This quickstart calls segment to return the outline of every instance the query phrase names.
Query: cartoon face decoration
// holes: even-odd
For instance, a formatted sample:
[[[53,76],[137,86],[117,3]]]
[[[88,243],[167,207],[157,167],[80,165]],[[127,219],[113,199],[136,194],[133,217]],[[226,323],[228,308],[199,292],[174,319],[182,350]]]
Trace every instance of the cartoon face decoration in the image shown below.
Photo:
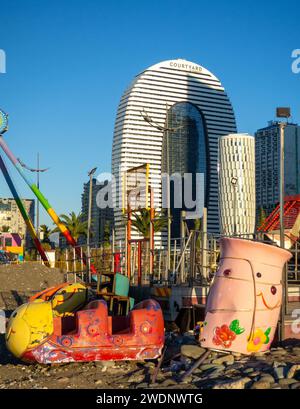
[[[233,351],[248,354],[269,349],[275,333],[279,316],[282,298],[282,286],[281,282],[283,265],[292,257],[290,252],[274,246],[248,240],[228,238],[222,238],[220,242],[221,250],[221,257],[217,272],[208,297],[204,327],[200,337],[201,345],[208,348]]]

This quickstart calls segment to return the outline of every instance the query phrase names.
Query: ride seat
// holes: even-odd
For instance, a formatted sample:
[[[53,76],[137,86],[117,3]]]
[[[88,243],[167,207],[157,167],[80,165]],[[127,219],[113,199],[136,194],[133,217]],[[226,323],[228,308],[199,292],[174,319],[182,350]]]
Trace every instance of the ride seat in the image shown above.
[[[94,300],[87,304],[85,308],[77,313],[77,328],[81,327],[85,327],[93,325],[93,324],[97,326],[98,330],[106,335],[109,332],[108,313],[107,305],[105,301],[101,300]]]

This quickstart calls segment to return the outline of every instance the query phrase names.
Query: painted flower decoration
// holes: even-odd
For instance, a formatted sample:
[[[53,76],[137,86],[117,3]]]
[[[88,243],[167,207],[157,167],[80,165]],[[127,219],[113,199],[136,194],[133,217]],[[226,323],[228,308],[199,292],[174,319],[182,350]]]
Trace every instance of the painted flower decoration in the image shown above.
[[[232,332],[228,326],[224,324],[220,327],[215,327],[214,332],[213,343],[218,346],[220,345],[226,348],[228,348],[231,346],[232,342],[236,337],[236,335],[233,331]]]
[[[224,324],[220,327],[215,327],[214,332],[213,343],[218,346],[221,346],[225,348],[230,348],[237,335],[239,335],[244,332],[244,328],[240,327],[239,320],[233,320],[229,326],[225,324]]]
[[[248,342],[247,346],[247,350],[250,352],[258,352],[264,344],[268,344],[270,342],[269,335],[271,330],[270,326],[264,333],[263,330],[259,328],[255,329],[253,336],[252,336]]]

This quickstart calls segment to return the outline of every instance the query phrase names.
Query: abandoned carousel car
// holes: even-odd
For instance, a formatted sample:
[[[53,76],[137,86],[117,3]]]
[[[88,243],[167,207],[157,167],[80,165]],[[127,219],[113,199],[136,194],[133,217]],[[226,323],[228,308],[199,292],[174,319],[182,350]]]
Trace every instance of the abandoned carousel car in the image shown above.
[[[9,321],[6,336],[7,348],[17,357],[26,362],[37,362],[43,364],[66,362],[80,362],[104,360],[135,360],[154,359],[160,357],[164,342],[164,320],[160,305],[154,300],[146,300],[139,303],[131,310],[127,316],[109,316],[106,302],[102,300],[95,300],[90,302],[83,308],[78,311],[58,316],[53,313],[51,302],[38,299],[22,305],[15,310]]]

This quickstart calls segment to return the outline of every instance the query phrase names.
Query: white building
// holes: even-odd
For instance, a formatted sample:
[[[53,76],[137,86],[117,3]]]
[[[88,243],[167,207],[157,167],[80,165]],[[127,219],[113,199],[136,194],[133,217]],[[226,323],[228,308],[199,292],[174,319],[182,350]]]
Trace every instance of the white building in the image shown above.
[[[220,138],[219,143],[219,205],[220,215],[221,233],[227,235],[250,235],[254,233],[255,227],[256,206],[255,195],[255,138],[247,134],[229,134]]]
[[[146,69],[137,76],[122,96],[118,109],[115,125],[112,152],[112,172],[116,180],[116,197],[122,197],[122,173],[129,169],[146,163],[150,163],[150,183],[154,191],[154,205],[158,211],[162,206],[162,171],[163,153],[166,135],[164,131],[151,126],[143,117],[141,111],[145,112],[158,125],[162,127],[174,127],[172,120],[175,116],[175,128],[179,117],[181,133],[174,135],[179,141],[172,146],[172,137],[170,137],[169,155],[172,171],[185,171],[191,168],[193,172],[201,172],[205,174],[205,205],[208,210],[208,232],[219,232],[217,159],[218,155],[218,140],[220,136],[236,131],[235,119],[231,103],[223,87],[218,79],[204,67],[189,61],[179,59],[160,62]],[[120,203],[115,203],[115,225],[117,239],[124,239],[124,222],[120,208]],[[180,156],[183,148],[180,141],[181,135],[185,139],[184,148],[187,152],[182,163]],[[156,234],[156,241],[166,238],[166,233]],[[180,165],[180,169],[176,170],[176,156]],[[192,128],[194,135],[189,135]],[[193,163],[196,151],[197,157]],[[173,223],[176,218],[174,214]]]

